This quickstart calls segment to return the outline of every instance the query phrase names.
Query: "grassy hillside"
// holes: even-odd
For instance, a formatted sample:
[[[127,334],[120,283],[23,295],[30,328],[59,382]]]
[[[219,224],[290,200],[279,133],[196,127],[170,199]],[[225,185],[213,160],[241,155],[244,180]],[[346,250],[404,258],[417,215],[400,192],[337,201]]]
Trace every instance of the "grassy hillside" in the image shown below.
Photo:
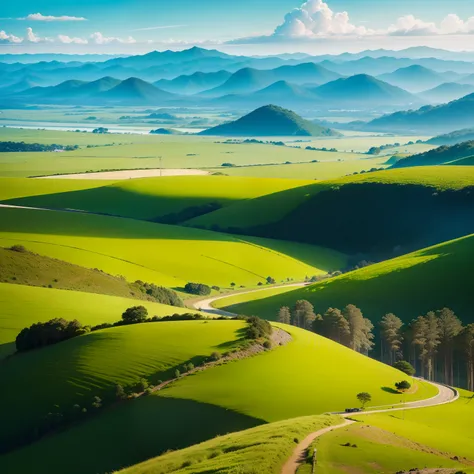
[[[40,321],[47,321],[53,318],[78,319],[82,324],[94,325],[106,322],[117,322],[126,308],[140,304],[147,308],[150,316],[163,316],[175,313],[189,312],[188,309],[169,306],[147,301],[139,301],[135,299],[80,292],[12,284],[0,283],[0,305],[2,309],[0,316],[0,359],[15,351],[14,342],[16,337],[22,329]]]
[[[474,411],[472,401],[473,393],[461,391],[461,398],[452,404],[418,410],[409,410],[403,413],[371,415],[361,418],[361,422],[344,429],[326,434],[314,443],[320,454],[319,461],[320,471],[328,474],[339,473],[348,466],[361,472],[405,472],[413,468],[430,468],[434,470],[442,467],[455,469],[441,472],[474,472],[474,439],[471,428],[474,418]],[[343,446],[347,442],[357,445],[357,449],[348,448]]]
[[[445,166],[381,171],[317,183],[257,198],[249,202],[243,202],[188,221],[190,225],[208,227],[230,232],[268,236],[285,240],[305,242],[331,247],[350,254],[362,253],[385,258],[392,255],[394,251],[405,252],[430,245],[474,232],[473,196],[469,189],[474,183],[474,169],[470,167]],[[346,238],[347,231],[351,231],[351,239]]]
[[[203,403],[210,403],[270,422],[294,417],[340,410],[358,403],[354,396],[362,390],[372,393],[372,406],[399,403],[399,396],[382,389],[393,385],[402,375],[393,368],[361,355],[316,334],[290,326],[282,326],[291,334],[294,340],[288,344],[273,351],[267,352],[255,358],[242,360],[238,362],[203,372],[198,375],[184,379],[180,383],[163,390],[162,397],[194,400]],[[420,383],[419,389],[407,398],[416,399],[428,397],[433,393],[433,388],[425,383]]]
[[[114,398],[115,384],[119,383],[124,386],[133,386],[140,377],[146,377],[155,385],[159,379],[165,380],[174,377],[174,369],[186,362],[192,361],[196,364],[216,350],[220,352],[231,349],[233,344],[241,335],[237,332],[246,325],[240,321],[184,321],[180,322],[158,322],[113,328],[95,332],[38,350],[16,355],[4,361],[0,367],[1,379],[13,389],[0,393],[0,404],[10,407],[0,415],[0,440],[12,442],[19,436],[32,433],[46,415],[58,404],[60,412],[67,412],[75,403],[90,410],[94,395],[104,400]],[[42,385],[42,390],[32,399],[29,387]]]
[[[264,299],[235,305],[225,308],[231,311],[244,314],[254,314],[271,319],[275,319],[279,308],[284,305],[291,306],[299,299],[306,299],[312,302],[317,312],[323,312],[329,307],[343,307],[348,304],[354,304],[361,308],[365,316],[375,322],[387,313],[392,312],[407,322],[421,314],[447,306],[453,309],[464,322],[474,322],[471,308],[474,303],[474,297],[470,289],[469,277],[474,269],[474,235],[445,243],[400,257],[373,265],[306,287]],[[223,299],[220,304],[226,304]]]
[[[319,416],[305,417],[273,423],[217,438],[180,451],[168,453],[135,466],[119,471],[123,474],[163,474],[170,473],[183,474],[193,472],[224,472],[230,474],[261,472],[279,474],[282,466],[295,447],[295,439],[302,440],[307,434],[343,420],[336,416]]]
[[[121,278],[110,275],[96,269],[90,269],[59,260],[33,253],[27,250],[20,252],[0,247],[0,282],[78,291],[145,300],[149,299],[146,294],[141,292],[138,287],[131,284]]]
[[[34,464],[36,473],[60,474],[66,470],[72,474],[92,474],[103,473],[137,463],[170,449],[179,449],[222,434],[268,422],[336,410],[357,404],[355,394],[365,389],[372,393],[374,405],[398,403],[399,397],[383,389],[391,386],[403,376],[400,372],[319,336],[293,327],[286,327],[294,339],[286,345],[250,358],[235,361],[184,378],[162,391],[104,411],[100,416],[5,456],[0,461],[0,470],[14,466],[17,472],[29,472]],[[434,395],[435,390],[423,381],[414,394],[407,395],[407,399],[428,398]],[[71,457],[77,449],[81,445],[81,456],[71,464]],[[69,342],[48,348],[70,347]],[[88,341],[85,336],[71,342]],[[211,323],[196,323],[208,328]],[[55,461],[53,465],[50,461],[53,452]],[[197,339],[194,331],[190,337]],[[164,323],[155,323],[158,328]],[[107,331],[96,333],[107,335]]]
[[[84,181],[85,184],[81,187],[83,180],[59,180],[59,187],[54,180],[10,179],[0,179],[0,183],[7,187],[12,198],[5,197],[6,203],[18,205],[35,207],[77,209],[93,212],[149,220],[158,220],[164,216],[176,215],[175,220],[184,220],[220,207],[224,207],[241,200],[246,200],[308,184],[310,181],[298,180],[246,178],[219,176],[177,176],[126,180],[113,183],[100,181],[100,185],[93,186],[94,181]],[[45,191],[50,184],[50,193]],[[71,183],[69,190],[66,184]]]
[[[87,267],[98,268],[112,275],[123,275],[129,281],[141,280],[172,287],[182,287],[186,282],[191,281],[229,287],[232,281],[238,285],[255,285],[270,275],[278,281],[289,278],[302,279],[307,275],[325,271],[328,264],[332,269],[344,266],[345,258],[340,254],[306,245],[292,246],[267,239],[245,239],[203,230],[157,224],[127,219],[75,213],[2,208],[0,212],[0,238],[3,245],[8,246],[18,242],[35,252]],[[321,267],[313,266],[320,255]],[[312,261],[311,265],[303,262]]]

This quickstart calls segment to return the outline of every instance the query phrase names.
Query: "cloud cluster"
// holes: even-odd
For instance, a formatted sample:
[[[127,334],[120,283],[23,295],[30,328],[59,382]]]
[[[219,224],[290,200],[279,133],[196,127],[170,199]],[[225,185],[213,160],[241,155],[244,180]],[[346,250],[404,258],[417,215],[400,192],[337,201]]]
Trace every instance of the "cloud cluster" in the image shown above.
[[[348,12],[344,12],[334,13],[323,0],[308,0],[297,8],[286,14],[283,23],[276,27],[272,36],[279,37],[304,38],[310,38],[337,35],[362,35],[373,34],[373,31],[363,26],[357,26],[351,23]]]
[[[114,37],[107,37],[99,32],[92,33],[89,38],[71,37],[67,35],[60,34],[55,37],[41,37],[36,34],[30,26],[26,30],[26,35],[23,37],[18,37],[11,34],[7,34],[4,30],[0,31],[0,44],[44,43],[82,44],[82,45],[91,43],[99,45],[114,44],[131,44],[136,43],[136,40],[130,36],[126,38]]]
[[[372,29],[362,25],[356,25],[350,19],[348,12],[333,12],[327,3],[322,0],[307,0],[299,7],[286,14],[282,23],[276,27],[270,35],[245,38],[230,41],[229,44],[244,44],[286,41],[300,41],[316,39],[342,37],[399,36],[428,36],[474,34],[474,17],[464,20],[455,14],[449,14],[438,24],[431,22],[427,22],[412,15],[407,15],[399,18],[390,26],[384,29],[380,28]]]
[[[42,21],[48,22],[59,21],[86,21],[86,18],[82,17],[68,16],[60,16],[44,15],[40,13],[34,13],[22,18],[18,18],[18,20]]]

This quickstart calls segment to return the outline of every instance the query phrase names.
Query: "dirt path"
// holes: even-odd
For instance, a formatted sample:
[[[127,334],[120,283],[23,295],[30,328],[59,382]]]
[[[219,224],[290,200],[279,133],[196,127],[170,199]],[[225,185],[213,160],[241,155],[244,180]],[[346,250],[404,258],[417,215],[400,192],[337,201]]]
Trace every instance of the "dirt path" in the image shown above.
[[[428,407],[441,405],[453,402],[459,398],[459,394],[456,390],[446,386],[432,382],[428,382],[435,386],[438,390],[438,394],[431,398],[407,403],[402,406],[398,405],[394,405],[390,408],[376,409],[355,413],[336,413],[347,419],[342,423],[338,425],[328,427],[309,434],[306,438],[297,445],[291,456],[284,465],[280,474],[295,474],[298,468],[305,461],[307,449],[316,438],[336,429],[340,429],[355,422],[352,418],[359,416],[363,416],[372,414],[423,408]]]
[[[195,301],[192,304],[195,309],[205,312],[225,316],[236,316],[236,314],[231,312],[226,311],[213,307],[211,304],[218,300],[234,296],[247,294],[266,291],[276,288],[285,287],[292,287],[296,288],[301,287],[308,285],[308,283],[293,283],[291,284],[273,285],[268,287],[245,291],[226,294]]]

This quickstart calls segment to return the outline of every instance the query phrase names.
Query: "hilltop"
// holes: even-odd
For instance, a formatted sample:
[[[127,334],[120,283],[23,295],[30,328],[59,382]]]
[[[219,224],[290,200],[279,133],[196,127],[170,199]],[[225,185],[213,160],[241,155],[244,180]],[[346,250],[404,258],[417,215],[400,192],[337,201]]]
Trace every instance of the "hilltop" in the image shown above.
[[[434,88],[425,91],[419,94],[420,97],[429,101],[432,103],[444,103],[456,100],[474,92],[474,85],[454,83],[444,83]]]
[[[245,136],[338,136],[339,133],[331,129],[322,127],[304,119],[290,110],[273,105],[268,105],[259,108],[235,121],[208,129],[200,133],[202,135]]]
[[[460,143],[474,140],[474,128],[470,128],[466,129],[458,130],[445,134],[434,137],[428,140],[427,143],[438,145],[452,145]]]
[[[410,91],[416,93],[438,86],[444,82],[444,75],[420,65],[413,65],[403,68],[397,69],[396,71],[378,76],[379,79],[393,85]]]
[[[474,235],[444,243],[393,259],[379,263],[300,289],[250,302],[224,307],[233,312],[249,314],[256,314],[274,321],[281,306],[293,306],[297,300],[307,299],[315,306],[315,312],[323,312],[330,307],[342,308],[348,304],[354,304],[362,309],[365,316],[372,320],[374,324],[385,314],[391,312],[407,322],[426,312],[444,307],[451,307],[464,323],[474,322],[471,309],[474,302],[474,296],[469,289],[469,275],[473,272],[474,252]]]

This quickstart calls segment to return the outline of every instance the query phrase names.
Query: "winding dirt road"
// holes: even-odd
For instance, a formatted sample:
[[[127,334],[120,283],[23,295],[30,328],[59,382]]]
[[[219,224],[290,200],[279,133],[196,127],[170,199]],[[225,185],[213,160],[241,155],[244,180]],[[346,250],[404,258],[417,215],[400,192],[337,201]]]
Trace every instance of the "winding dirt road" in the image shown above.
[[[433,382],[429,382],[438,389],[438,394],[431,398],[392,406],[391,408],[373,409],[366,411],[355,413],[336,413],[347,419],[342,424],[327,427],[311,433],[302,441],[297,445],[292,454],[281,470],[281,474],[295,474],[299,466],[303,463],[306,458],[306,453],[308,448],[315,439],[331,431],[343,428],[357,422],[351,418],[373,414],[423,408],[441,405],[453,402],[459,398],[459,394],[455,389],[439,384]]]
[[[224,316],[236,316],[236,313],[229,312],[213,307],[211,304],[218,300],[234,296],[267,291],[276,288],[286,287],[291,288],[296,288],[306,286],[309,284],[307,283],[292,283],[290,284],[277,285],[251,290],[245,291],[226,294],[195,301],[192,304],[195,309],[209,313]]]

